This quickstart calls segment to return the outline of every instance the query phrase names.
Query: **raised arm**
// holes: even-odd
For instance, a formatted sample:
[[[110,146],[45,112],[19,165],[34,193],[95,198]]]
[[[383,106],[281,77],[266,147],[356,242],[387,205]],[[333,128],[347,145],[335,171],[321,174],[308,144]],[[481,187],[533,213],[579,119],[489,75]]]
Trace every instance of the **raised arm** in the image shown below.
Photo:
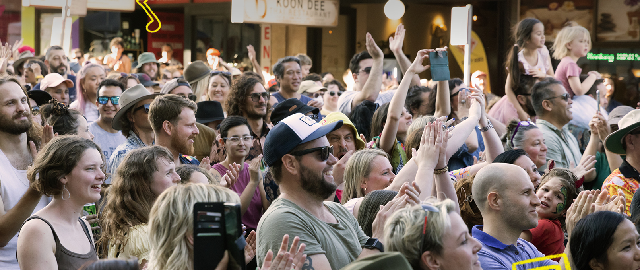
[[[569,85],[570,85],[575,95],[583,95],[587,93],[592,86],[593,84],[596,80],[601,78],[601,76],[598,72],[594,71],[590,71],[588,76],[581,84],[580,79],[580,78],[576,76],[572,76],[568,78]]]
[[[485,107],[485,100],[484,96],[480,90],[472,89],[473,93],[470,97],[474,99],[481,107],[481,116],[479,120],[479,125],[481,130],[481,134],[485,145],[486,162],[490,163],[500,154],[504,152],[504,149],[501,141],[496,129],[492,126],[494,121],[490,121],[486,112]]]
[[[256,53],[254,47],[251,45],[247,45],[248,55],[253,66],[254,72],[258,74],[260,77],[263,83],[268,83],[264,78],[262,73],[262,69],[260,65],[257,60]]]
[[[516,96],[512,88],[514,87],[512,81],[511,75],[510,72],[507,76],[507,79],[505,85],[505,92],[509,101],[510,102],[511,102],[514,107],[517,111],[518,117],[521,121],[525,121],[531,118],[530,117],[524,110],[518,101]]]
[[[354,108],[362,102],[362,101],[367,100],[374,102],[376,101],[380,91],[382,83],[383,61],[384,56],[381,50],[377,45],[373,39],[370,33],[366,33],[366,46],[367,50],[373,59],[373,64],[368,78],[363,87],[354,97],[352,101],[352,108]]]
[[[448,85],[448,81],[438,81],[437,84],[436,102],[434,115],[435,117],[448,116],[451,112],[450,94],[450,90]]]
[[[400,67],[401,73],[403,74],[407,71],[411,64],[411,62],[408,57],[404,53],[402,48],[403,46],[403,42],[405,35],[405,30],[403,24],[398,24],[394,37],[389,37],[389,45],[390,49],[393,53]],[[416,73],[412,78],[410,86],[420,85],[420,78]]]
[[[435,50],[425,50],[427,49],[418,51],[416,58],[407,71],[394,95],[391,99],[386,120],[380,140],[380,148],[386,152],[390,153],[396,141],[396,136],[400,118],[403,112],[405,100],[412,76],[420,73],[429,68],[429,65],[423,66],[423,60],[429,57],[428,53]]]

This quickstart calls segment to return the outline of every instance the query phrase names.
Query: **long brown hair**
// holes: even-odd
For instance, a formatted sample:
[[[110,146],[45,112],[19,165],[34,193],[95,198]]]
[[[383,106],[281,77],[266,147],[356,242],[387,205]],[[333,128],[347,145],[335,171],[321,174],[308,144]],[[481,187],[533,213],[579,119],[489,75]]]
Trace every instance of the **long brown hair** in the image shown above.
[[[106,199],[103,201],[104,209],[100,216],[100,225],[103,231],[97,244],[102,255],[106,257],[110,246],[114,244],[118,253],[122,252],[127,242],[127,234],[133,226],[147,223],[152,206],[157,196],[151,190],[150,186],[154,172],[158,171],[157,160],[162,159],[173,161],[173,155],[165,148],[161,146],[150,146],[134,150],[128,153],[117,169],[112,182],[111,186],[105,195]]]

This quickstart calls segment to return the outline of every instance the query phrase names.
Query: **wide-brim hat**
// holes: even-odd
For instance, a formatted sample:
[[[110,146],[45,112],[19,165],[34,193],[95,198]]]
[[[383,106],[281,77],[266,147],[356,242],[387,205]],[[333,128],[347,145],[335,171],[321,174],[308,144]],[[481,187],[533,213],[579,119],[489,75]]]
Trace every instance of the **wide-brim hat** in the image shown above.
[[[120,118],[126,115],[129,110],[139,102],[146,99],[152,99],[161,94],[153,93],[149,92],[142,84],[138,84],[124,91],[120,97],[119,102],[121,106],[120,110],[116,114],[112,122],[112,127],[117,130],[121,130],[122,128]]]
[[[186,80],[192,85],[193,85],[206,77],[210,76],[211,69],[209,68],[207,64],[202,61],[198,60],[193,62],[187,66],[184,70],[183,74],[185,79]]]
[[[605,140],[605,145],[606,149],[614,153],[622,155],[627,154],[623,147],[623,138],[631,131],[639,127],[640,127],[640,109],[635,109],[624,116],[618,123],[619,130],[610,134]]]
[[[226,119],[225,118],[221,103],[217,101],[203,101],[197,103],[197,110],[195,115],[197,123],[206,124],[210,122]]]
[[[626,115],[630,112],[634,110],[634,108],[633,107],[621,105],[622,106],[618,106],[611,111],[608,115],[608,121],[607,121],[609,125],[618,125],[619,121]]]
[[[319,85],[314,81],[308,80],[302,81],[297,92],[299,93],[303,93],[305,92],[310,93],[314,93],[321,90],[327,90],[327,88],[323,86]]]
[[[66,88],[71,88],[75,86],[72,80],[68,79],[66,79],[61,75],[57,73],[48,73],[40,82],[40,90],[45,90],[50,87],[56,87],[63,83],[68,87]]]
[[[285,118],[291,115],[298,113],[305,115],[310,112],[317,114],[320,112],[319,108],[309,106],[305,104],[296,98],[291,98],[277,104],[276,105],[271,112],[270,119],[273,124],[276,124]]]
[[[348,126],[352,131],[355,138],[356,148],[356,150],[360,150],[365,148],[366,144],[361,138],[355,126],[345,114],[341,112],[332,112],[325,116],[320,123],[323,125],[329,124],[334,122],[341,121],[343,122],[343,126]]]
[[[157,61],[154,53],[150,52],[144,52],[138,56],[138,65],[134,68],[139,69],[143,65],[147,63],[155,63],[159,65],[158,61]]]
[[[325,136],[328,133],[341,127],[343,121],[339,121],[325,125],[324,126],[307,116],[301,113],[297,113],[287,117],[281,121],[270,130],[265,140],[263,152],[263,159],[267,165],[272,166],[278,164],[282,157],[291,151],[297,146]]]
[[[27,93],[28,97],[34,100],[38,106],[41,106],[48,103],[51,99],[53,99],[51,95],[47,92],[42,90],[28,90]]]

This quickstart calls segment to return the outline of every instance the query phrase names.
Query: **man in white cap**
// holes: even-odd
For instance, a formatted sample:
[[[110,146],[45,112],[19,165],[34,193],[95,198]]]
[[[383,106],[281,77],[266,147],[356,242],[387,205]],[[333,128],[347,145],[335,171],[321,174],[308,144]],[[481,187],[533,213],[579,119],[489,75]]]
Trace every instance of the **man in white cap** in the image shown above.
[[[305,263],[306,269],[340,269],[359,257],[364,257],[384,251],[381,241],[384,218],[376,219],[373,224],[373,239],[365,235],[354,216],[341,205],[333,202],[323,201],[337,190],[332,173],[337,160],[333,155],[333,148],[324,135],[341,127],[343,123],[339,121],[323,125],[299,112],[284,119],[268,133],[264,146],[264,159],[281,191],[281,195],[274,201],[260,220],[257,230],[257,262],[263,262],[268,250],[276,250],[280,245],[284,234],[300,237],[300,242],[306,245],[304,252],[307,256]],[[384,209],[379,212],[391,211]]]
[[[603,184],[602,190],[607,190],[609,194],[616,195],[619,191],[623,192],[626,199],[626,214],[630,216],[630,205],[634,194],[640,185],[640,175],[638,172],[640,169],[640,109],[635,109],[624,116],[618,123],[619,129],[615,132],[611,133],[605,140],[605,145],[606,149],[616,154],[626,155],[626,160],[624,160],[621,166],[612,172]]]
[[[69,89],[70,88],[74,87],[74,83],[70,79],[66,79],[61,75],[57,73],[50,73],[44,77],[40,83],[40,89],[47,92],[54,98],[59,102],[69,105],[70,100]]]

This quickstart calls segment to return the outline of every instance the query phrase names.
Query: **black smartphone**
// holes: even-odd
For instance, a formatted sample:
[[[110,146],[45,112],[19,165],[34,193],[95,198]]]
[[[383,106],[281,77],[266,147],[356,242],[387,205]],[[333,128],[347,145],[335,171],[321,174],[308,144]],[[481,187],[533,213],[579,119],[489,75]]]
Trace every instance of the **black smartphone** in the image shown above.
[[[228,251],[230,256],[227,269],[245,269],[244,251],[243,250],[246,243],[242,236],[241,209],[239,204],[227,204],[220,202],[199,202],[194,205],[194,228],[193,232],[194,238],[194,270],[208,270],[216,268],[224,256],[225,251]]]

